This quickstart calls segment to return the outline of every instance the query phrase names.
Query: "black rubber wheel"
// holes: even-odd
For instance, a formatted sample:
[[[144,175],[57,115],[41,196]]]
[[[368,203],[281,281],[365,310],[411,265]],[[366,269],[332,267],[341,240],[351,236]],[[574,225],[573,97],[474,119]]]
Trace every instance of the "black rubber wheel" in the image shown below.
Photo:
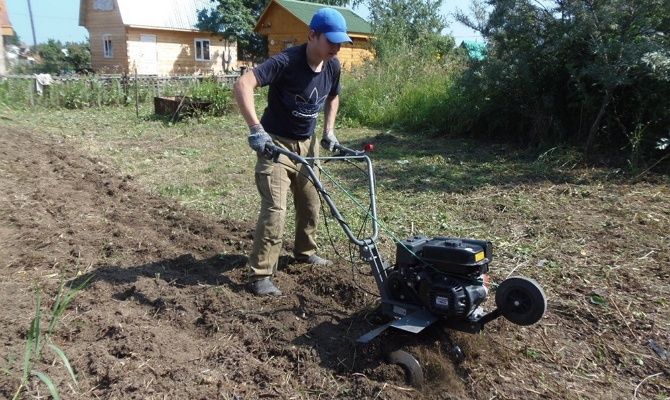
[[[539,321],[545,313],[547,306],[546,296],[540,285],[533,279],[522,277],[511,277],[502,282],[498,287],[496,292],[495,299],[496,305],[506,319],[515,324],[525,326],[531,325]]]
[[[455,345],[450,349],[449,353],[455,363],[458,364],[462,363],[465,359],[465,354],[459,346]]]
[[[408,382],[415,388],[422,388],[424,381],[423,370],[418,360],[412,355],[410,353],[403,350],[396,350],[387,354],[387,359],[392,363],[398,364],[405,370]]]

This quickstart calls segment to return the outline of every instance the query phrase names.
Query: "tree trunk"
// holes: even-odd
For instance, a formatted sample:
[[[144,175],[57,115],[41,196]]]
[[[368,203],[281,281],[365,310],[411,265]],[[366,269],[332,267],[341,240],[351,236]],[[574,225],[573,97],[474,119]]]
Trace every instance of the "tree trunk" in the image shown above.
[[[613,89],[606,89],[599,111],[589,131],[586,143],[585,154],[585,158],[589,161],[594,142],[598,131],[600,126],[600,123],[611,100],[613,96]]]

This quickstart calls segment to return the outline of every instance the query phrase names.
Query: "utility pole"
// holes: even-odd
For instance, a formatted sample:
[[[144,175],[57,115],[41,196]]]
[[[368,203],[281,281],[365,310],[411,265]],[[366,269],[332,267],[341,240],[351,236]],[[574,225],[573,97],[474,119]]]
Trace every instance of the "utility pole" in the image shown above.
[[[29,0],[27,0],[29,12],[30,19],[32,32],[34,48],[35,49],[37,44],[36,41],[36,37],[34,24],[32,10],[31,5],[31,1]]]

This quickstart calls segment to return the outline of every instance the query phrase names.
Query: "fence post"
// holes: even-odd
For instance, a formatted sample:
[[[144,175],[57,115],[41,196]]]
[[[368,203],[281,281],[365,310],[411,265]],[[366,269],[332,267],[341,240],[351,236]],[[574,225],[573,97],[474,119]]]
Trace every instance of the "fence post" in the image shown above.
[[[111,78],[113,79],[113,83],[115,86],[116,90],[114,98],[114,104],[118,106],[119,104],[120,106],[119,97],[118,97],[123,91],[121,81],[121,79],[117,78]]]
[[[92,80],[89,80],[90,93],[91,93],[88,97],[88,104],[91,108],[94,100],[93,97],[93,95],[95,92],[94,84]]]
[[[37,80],[38,79],[34,78],[29,81],[32,82],[28,85],[30,86],[29,91],[29,105],[32,107],[34,107],[34,92],[36,89],[36,84]]]
[[[105,86],[104,86],[103,82],[102,82],[96,78],[91,78],[93,83],[93,79],[94,80],[98,83],[98,86],[96,90],[96,95],[97,107],[100,108],[101,106],[101,97],[102,89],[103,91]]]
[[[128,89],[129,83],[129,79],[128,75],[125,71],[122,76],[122,85],[124,96],[124,105],[127,105],[129,93],[128,94],[129,87]]]
[[[135,80],[134,84],[135,88],[135,103],[136,113],[136,117],[139,118],[139,106],[138,102],[139,102],[137,74],[137,68],[135,68]]]

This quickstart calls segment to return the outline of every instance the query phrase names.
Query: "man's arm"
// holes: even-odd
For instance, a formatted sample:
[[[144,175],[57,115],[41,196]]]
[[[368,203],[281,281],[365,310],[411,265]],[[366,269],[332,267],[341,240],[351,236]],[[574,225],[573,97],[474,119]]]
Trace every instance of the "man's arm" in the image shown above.
[[[339,95],[329,96],[326,100],[324,115],[324,128],[321,143],[322,146],[330,151],[334,151],[335,145],[339,144],[334,132],[335,122],[336,117],[339,106]]]
[[[334,131],[335,123],[336,116],[339,108],[339,95],[327,97],[324,112],[324,127],[323,132],[325,133],[330,131]]]
[[[257,152],[263,152],[267,143],[272,142],[272,138],[266,133],[259,120],[256,113],[255,108],[254,96],[253,92],[255,88],[259,86],[254,73],[250,72],[240,77],[236,82],[234,86],[234,94],[241,113],[249,128],[250,133],[247,139],[250,147]]]
[[[249,127],[260,124],[255,108],[254,95],[254,89],[259,86],[256,78],[253,72],[249,71],[240,77],[234,84],[234,95],[242,116]]]

